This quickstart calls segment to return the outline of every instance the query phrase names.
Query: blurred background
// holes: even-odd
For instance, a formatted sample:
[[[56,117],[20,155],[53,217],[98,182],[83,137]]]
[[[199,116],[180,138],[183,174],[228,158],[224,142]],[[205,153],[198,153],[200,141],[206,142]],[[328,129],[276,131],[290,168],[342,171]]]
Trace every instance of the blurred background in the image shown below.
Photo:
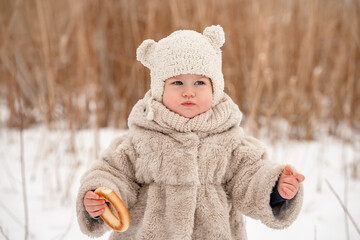
[[[128,114],[135,103],[149,89],[150,71],[136,61],[136,49],[143,40],[150,38],[157,41],[178,29],[190,29],[202,32],[207,25],[218,24],[224,27],[226,42],[223,48],[223,71],[226,83],[226,91],[239,105],[245,116],[246,128],[256,136],[261,128],[272,129],[270,133],[274,139],[280,130],[284,130],[290,137],[300,139],[314,139],[322,126],[321,131],[336,135],[339,128],[345,126],[358,131],[360,126],[360,2],[356,0],[225,0],[221,1],[211,0],[137,0],[127,1],[103,0],[75,0],[55,1],[33,0],[0,0],[0,102],[8,110],[7,114],[3,113],[2,126],[19,127],[19,98],[21,102],[24,128],[41,122],[50,128],[56,128],[60,122],[73,130],[86,128],[111,126],[117,128],[126,128]]]
[[[89,239],[78,230],[74,206],[81,175],[109,144],[113,138],[123,133],[127,126],[127,118],[133,106],[150,87],[150,72],[136,60],[136,48],[146,39],[160,40],[176,30],[189,29],[201,32],[209,25],[220,25],[224,28],[226,39],[223,49],[223,71],[225,79],[225,90],[240,107],[244,115],[243,126],[248,134],[260,138],[269,147],[269,158],[280,163],[292,164],[306,176],[304,206],[299,218],[291,228],[281,231],[270,230],[254,220],[247,219],[249,239],[345,239],[357,239],[360,235],[360,120],[360,0],[60,0],[0,0],[0,177],[0,190],[6,194],[0,200],[0,239],[75,239]]]

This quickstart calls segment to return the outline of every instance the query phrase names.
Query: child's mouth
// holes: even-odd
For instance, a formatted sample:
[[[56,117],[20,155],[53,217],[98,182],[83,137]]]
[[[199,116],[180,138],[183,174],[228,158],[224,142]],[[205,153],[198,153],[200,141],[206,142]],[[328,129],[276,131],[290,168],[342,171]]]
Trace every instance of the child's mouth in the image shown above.
[[[195,105],[195,103],[191,102],[185,102],[180,105],[182,105],[186,107],[190,107]]]

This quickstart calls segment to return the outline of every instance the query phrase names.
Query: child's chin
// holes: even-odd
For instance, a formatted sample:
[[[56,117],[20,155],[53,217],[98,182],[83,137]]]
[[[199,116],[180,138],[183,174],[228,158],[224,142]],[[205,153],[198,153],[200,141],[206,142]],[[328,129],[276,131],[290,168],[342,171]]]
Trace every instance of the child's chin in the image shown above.
[[[178,113],[179,115],[184,117],[187,118],[192,118],[196,116],[195,114],[183,113]]]
[[[181,115],[187,118],[193,118],[197,116],[198,115],[200,114],[196,113],[188,113]]]

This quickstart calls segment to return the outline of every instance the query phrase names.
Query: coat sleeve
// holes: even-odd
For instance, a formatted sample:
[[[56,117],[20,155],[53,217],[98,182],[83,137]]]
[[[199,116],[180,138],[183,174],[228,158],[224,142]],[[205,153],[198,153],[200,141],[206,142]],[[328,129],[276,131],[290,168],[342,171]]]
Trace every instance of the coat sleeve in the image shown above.
[[[110,229],[103,221],[101,218],[97,219],[92,218],[85,209],[83,202],[83,199],[87,191],[91,190],[93,191],[99,187],[104,186],[111,188],[118,194],[128,209],[134,205],[137,199],[137,194],[139,186],[135,181],[134,169],[132,164],[131,159],[135,158],[135,152],[132,145],[123,137],[114,140],[108,148],[103,154],[100,160],[96,161],[92,167],[84,173],[81,179],[80,186],[77,197],[76,208],[78,221],[81,231],[85,234],[91,237],[98,237],[102,235]]]
[[[227,187],[228,193],[235,209],[252,218],[259,220],[264,224],[271,228],[280,229],[287,227],[296,219],[301,209],[303,196],[303,186],[301,185],[297,194],[293,199],[284,202],[273,208],[270,205],[270,197],[272,190],[285,166],[277,164],[268,160],[265,147],[261,142],[254,138],[250,137],[245,137],[242,144],[234,150],[232,157],[230,169],[237,169],[231,173],[231,178],[228,182]]]

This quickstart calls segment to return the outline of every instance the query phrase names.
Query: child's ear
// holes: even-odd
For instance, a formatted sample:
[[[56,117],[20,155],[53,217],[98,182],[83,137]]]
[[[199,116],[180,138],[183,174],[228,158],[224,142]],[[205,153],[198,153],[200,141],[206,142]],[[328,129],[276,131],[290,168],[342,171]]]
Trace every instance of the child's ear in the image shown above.
[[[154,56],[153,58],[155,48],[157,43],[153,40],[149,39],[146,40],[145,39],[137,49],[136,53],[137,55],[137,60],[141,62],[142,64],[150,69],[153,67],[153,62]]]
[[[212,45],[216,48],[220,49],[223,45],[225,42],[225,34],[222,27],[219,25],[215,26],[215,25],[207,27],[206,27],[204,31],[203,30],[203,35],[207,37]]]

